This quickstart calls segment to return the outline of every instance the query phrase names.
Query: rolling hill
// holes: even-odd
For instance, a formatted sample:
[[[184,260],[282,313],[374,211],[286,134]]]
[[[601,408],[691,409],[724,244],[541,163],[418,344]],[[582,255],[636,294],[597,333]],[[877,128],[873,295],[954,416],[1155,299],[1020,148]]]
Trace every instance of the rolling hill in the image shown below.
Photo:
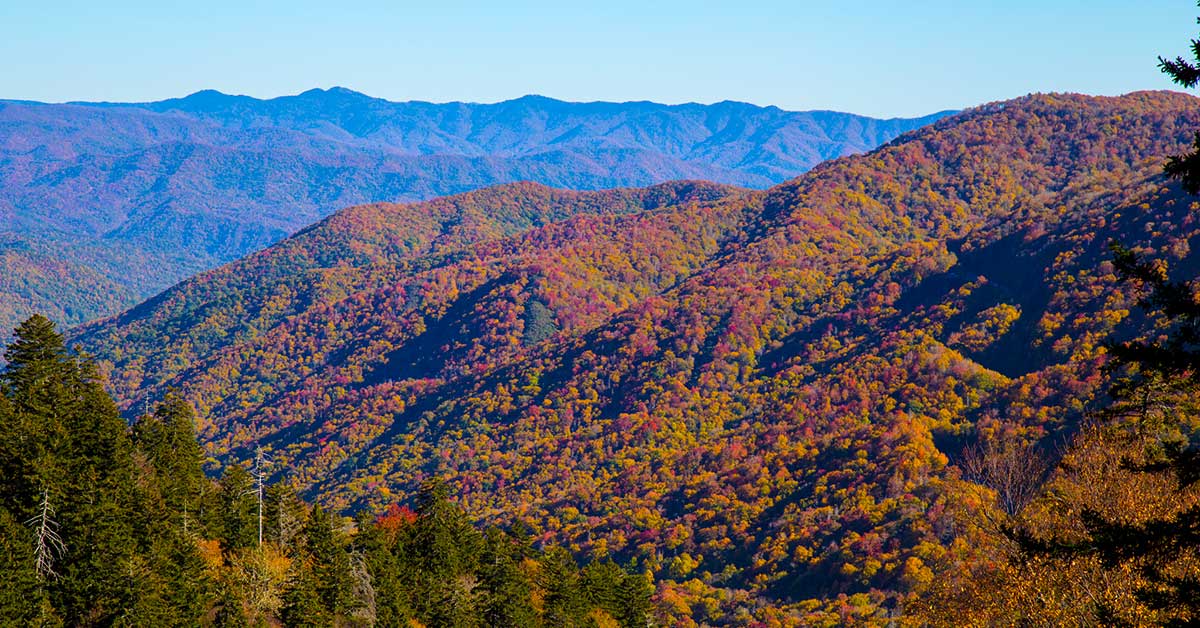
[[[891,617],[963,553],[954,513],[977,507],[979,488],[963,480],[956,464],[965,444],[982,434],[1008,433],[1046,442],[1069,437],[1104,384],[1102,339],[1136,330],[1135,298],[1115,276],[1107,246],[1111,239],[1168,257],[1181,277],[1200,271],[1192,243],[1200,234],[1191,199],[1161,178],[1161,162],[1187,145],[1200,120],[1196,99],[1174,93],[1137,93],[1115,98],[1038,94],[961,112],[863,155],[836,159],[764,192],[691,182],[602,192],[562,192],[534,184],[505,185],[417,204],[378,204],[348,208],[262,252],[190,279],[122,315],[77,328],[74,339],[97,357],[127,412],[176,388],[199,409],[204,446],[220,462],[245,460],[260,443],[280,462],[281,478],[335,508],[374,507],[409,500],[421,479],[437,475],[454,482],[468,511],[488,521],[530,523],[539,537],[588,555],[636,558],[666,581],[659,598],[680,617],[717,624],[780,620],[835,624]]]
[[[880,120],[832,112],[791,112],[739,103],[670,106],[651,103],[569,103],[533,96],[495,104],[390,102],[339,88],[265,100],[206,91],[183,98],[150,103],[43,103],[0,101],[0,231],[9,271],[0,293],[0,330],[39,310],[70,325],[117,312],[185,278],[274,243],[342,207],[370,202],[426,199],[504,182],[529,181],[571,189],[598,189],[694,178],[762,188],[803,172],[827,158],[865,151],[939,118]],[[46,282],[64,268],[81,269],[69,282]],[[44,251],[56,260],[52,264],[23,250]]]

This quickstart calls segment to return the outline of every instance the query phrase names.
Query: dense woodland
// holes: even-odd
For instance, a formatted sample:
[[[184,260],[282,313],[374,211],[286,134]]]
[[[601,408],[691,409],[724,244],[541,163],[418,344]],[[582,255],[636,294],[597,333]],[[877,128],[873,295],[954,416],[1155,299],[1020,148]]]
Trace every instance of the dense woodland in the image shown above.
[[[653,581],[649,572],[628,571],[610,561],[592,561],[581,567],[564,548],[537,545],[523,528],[479,530],[450,498],[448,487],[435,479],[424,482],[411,508],[392,506],[376,515],[361,510],[353,521],[301,501],[289,487],[265,482],[267,460],[259,456],[254,467],[229,466],[216,481],[205,476],[191,407],[173,394],[128,426],[87,362],[67,350],[51,322],[39,315],[21,324],[4,355],[8,365],[0,381],[0,522],[0,625],[11,626],[308,626],[647,626],[652,620]]]
[[[17,329],[0,383],[0,561],[12,584],[0,593],[0,610],[10,622],[52,625],[359,625],[1136,626],[1200,624],[1200,294],[1200,106],[1187,94],[1143,92],[1112,98],[1046,94],[977,107],[900,137],[869,154],[838,159],[764,192],[691,181],[586,194],[516,183],[426,202],[351,207],[268,249],[180,284],[123,315],[72,330],[70,352],[48,319],[34,316]],[[1200,68],[1181,58],[1162,65],[1185,88],[1200,83]]]
[[[1117,98],[1039,95],[973,109],[901,138],[869,155],[839,159],[765,193],[686,183],[597,195],[559,192],[531,184],[503,186],[423,204],[351,207],[271,249],[183,284],[121,317],[84,327],[73,337],[95,356],[126,410],[175,388],[198,410],[205,453],[221,463],[251,464],[259,444],[281,466],[275,477],[336,511],[376,511],[415,500],[422,478],[445,477],[464,509],[486,524],[526,526],[533,537],[590,560],[634,561],[657,575],[659,611],[673,624],[840,624],[912,616],[934,588],[994,557],[982,551],[1011,525],[993,526],[995,482],[982,471],[997,456],[1045,455],[1048,478],[1059,454],[1107,402],[1107,340],[1138,337],[1148,328],[1136,283],[1122,280],[1108,242],[1162,256],[1176,278],[1194,277],[1198,265],[1190,241],[1200,232],[1191,195],[1162,176],[1163,161],[1186,146],[1200,119],[1194,98],[1172,93],[1140,93]]]

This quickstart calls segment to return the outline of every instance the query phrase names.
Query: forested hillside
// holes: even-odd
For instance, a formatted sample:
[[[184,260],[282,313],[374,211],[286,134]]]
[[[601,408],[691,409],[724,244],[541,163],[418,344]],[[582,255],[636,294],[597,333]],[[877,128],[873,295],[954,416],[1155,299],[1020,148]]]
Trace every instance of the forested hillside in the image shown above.
[[[363,509],[353,523],[318,506],[309,508],[288,486],[265,481],[272,461],[259,455],[249,469],[232,464],[216,482],[202,474],[203,453],[195,439],[195,417],[187,404],[174,394],[127,426],[101,386],[90,363],[68,351],[50,321],[34,316],[15,330],[15,340],[4,353],[8,365],[0,378],[0,624],[7,626],[234,626],[263,625],[364,627],[379,626],[533,627],[575,625],[645,627],[656,621],[650,573],[629,571],[605,559],[580,566],[566,549],[534,543],[523,528],[479,530],[451,499],[449,489],[436,479],[424,482],[411,508],[394,506],[376,513]]]
[[[1176,278],[1197,275],[1195,201],[1160,175],[1165,158],[1182,150],[1200,124],[1195,98],[1173,93],[1138,93],[1116,98],[1040,94],[968,110],[862,156],[839,159],[761,193],[691,183],[606,193],[563,194],[532,185],[503,186],[423,204],[362,206],[346,210],[259,254],[195,278],[118,317],[80,328],[72,338],[98,357],[122,407],[131,411],[176,389],[199,410],[201,442],[221,462],[249,461],[261,444],[279,465],[277,478],[333,509],[377,509],[413,501],[426,477],[446,477],[466,511],[488,523],[523,524],[539,542],[559,543],[581,556],[637,561],[658,575],[660,606],[672,622],[849,624],[911,613],[953,574],[996,558],[978,551],[998,487],[982,469],[997,451],[1040,452],[1069,443],[1106,388],[1104,340],[1145,330],[1134,284],[1120,281],[1108,241],[1166,257]],[[1010,503],[1016,513],[1033,497]]]
[[[427,199],[503,182],[532,181],[563,188],[587,190],[696,178],[763,188],[803,172],[825,159],[864,151],[941,117],[881,120],[833,112],[791,112],[739,103],[670,106],[651,103],[569,103],[534,96],[496,104],[391,102],[338,88],[266,100],[205,91],[183,98],[150,103],[42,103],[0,101],[0,255],[7,271],[0,286],[0,328],[7,330],[32,312],[48,312],[70,325],[115,313],[186,278],[274,243],[338,209],[354,204]],[[61,282],[47,279],[78,272],[85,276]]]

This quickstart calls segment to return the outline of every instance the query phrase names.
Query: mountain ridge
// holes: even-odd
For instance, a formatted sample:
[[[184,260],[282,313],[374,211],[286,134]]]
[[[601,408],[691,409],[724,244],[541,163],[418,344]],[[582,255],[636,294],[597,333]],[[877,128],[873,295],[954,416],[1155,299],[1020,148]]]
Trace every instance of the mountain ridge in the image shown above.
[[[834,160],[768,190],[670,188],[648,207],[637,189],[580,197],[519,184],[416,205],[381,204],[347,209],[268,250],[175,287],[141,310],[76,329],[75,339],[98,357],[124,407],[177,386],[206,418],[200,433],[210,453],[227,461],[246,460],[258,444],[291,467],[287,479],[333,507],[378,506],[408,499],[421,479],[437,475],[454,481],[468,510],[490,520],[535,524],[538,538],[562,543],[583,555],[632,557],[673,579],[666,587],[693,620],[733,624],[741,611],[808,624],[891,615],[932,576],[932,568],[964,556],[954,514],[978,507],[979,487],[963,480],[956,466],[964,441],[989,432],[1050,441],[1071,433],[1104,387],[1102,340],[1127,331],[1137,295],[1114,274],[1107,241],[1167,253],[1184,274],[1200,268],[1200,229],[1187,196],[1160,177],[1162,159],[1186,147],[1200,119],[1195,98],[1166,92],[1119,96],[1037,95],[969,110],[861,155]],[[417,216],[433,216],[416,247],[390,238]],[[583,198],[597,201],[588,212],[571,208]],[[535,225],[537,215],[564,218]],[[503,228],[504,216],[527,216]]]
[[[0,235],[34,249],[54,251],[65,264],[80,266],[102,258],[100,283],[117,299],[89,302],[71,283],[47,294],[37,257],[10,258],[11,287],[0,296],[0,328],[6,329],[39,308],[73,324],[114,313],[191,275],[268,246],[340,208],[370,202],[423,200],[510,181],[529,180],[561,188],[586,190],[649,185],[671,180],[703,180],[762,187],[794,175],[827,158],[865,150],[939,117],[882,121],[848,114],[791,112],[739,104],[669,106],[650,103],[572,103],[536,96],[488,105],[389,102],[346,90],[314,90],[267,101],[203,90],[184,98],[147,103],[84,103],[54,104],[0,101]],[[53,299],[84,304],[69,311],[58,309]]]

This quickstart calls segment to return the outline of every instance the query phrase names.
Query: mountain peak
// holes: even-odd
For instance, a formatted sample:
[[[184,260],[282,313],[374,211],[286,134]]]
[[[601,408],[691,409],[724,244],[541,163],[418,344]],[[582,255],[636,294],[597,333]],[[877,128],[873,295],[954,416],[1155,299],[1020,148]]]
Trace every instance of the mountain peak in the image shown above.
[[[301,98],[329,98],[333,97],[340,98],[349,98],[369,100],[376,99],[363,93],[341,86],[334,86],[326,89],[316,88],[307,90],[294,97]]]
[[[529,105],[552,105],[563,104],[566,102],[558,99],[536,94],[527,94],[520,97],[503,102],[510,103],[517,103]]]
[[[215,89],[202,89],[185,96],[184,99],[218,97],[227,96],[229,95]]]

